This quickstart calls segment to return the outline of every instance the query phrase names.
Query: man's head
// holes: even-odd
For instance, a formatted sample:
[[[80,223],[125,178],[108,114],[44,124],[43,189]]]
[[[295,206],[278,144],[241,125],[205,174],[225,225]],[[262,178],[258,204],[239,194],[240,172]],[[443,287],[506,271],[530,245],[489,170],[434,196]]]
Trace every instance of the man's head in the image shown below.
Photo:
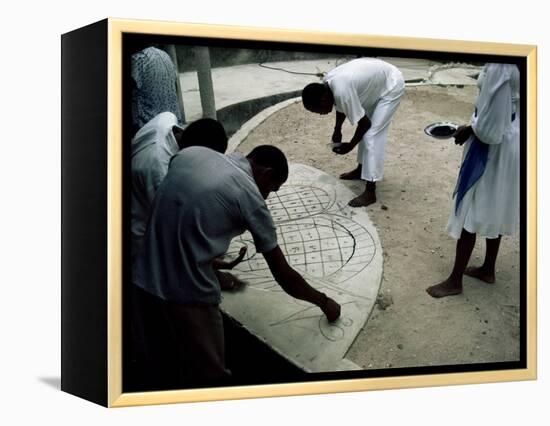
[[[193,122],[183,129],[178,126],[173,126],[173,132],[176,140],[181,150],[182,149],[191,146],[201,146],[209,148],[223,154],[227,148],[227,143],[228,139],[223,126],[216,120],[209,118],[204,118]]]
[[[273,146],[267,145],[262,145],[253,149],[247,156],[252,168],[254,179],[264,199],[266,199],[272,191],[278,191],[281,185],[285,183],[288,177],[288,162],[283,152],[279,149]]]
[[[331,112],[334,104],[334,97],[330,88],[327,84],[317,83],[310,83],[302,90],[302,101],[304,106],[308,111],[324,115]]]

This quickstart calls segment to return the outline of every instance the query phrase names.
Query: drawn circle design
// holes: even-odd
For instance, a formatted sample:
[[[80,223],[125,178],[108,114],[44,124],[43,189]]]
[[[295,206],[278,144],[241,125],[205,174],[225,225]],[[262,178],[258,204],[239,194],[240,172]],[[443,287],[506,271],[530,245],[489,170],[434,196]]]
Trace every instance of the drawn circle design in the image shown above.
[[[307,218],[325,212],[331,207],[333,198],[326,190],[309,185],[292,184],[283,186],[277,193],[272,193],[266,201],[274,222],[278,224],[293,220]]]
[[[333,282],[344,282],[359,273],[370,264],[376,254],[376,244],[371,234],[363,227],[347,217],[330,214],[324,214],[304,219],[290,221],[278,226],[277,233],[279,245],[290,265],[301,272],[305,273],[311,277],[320,278],[330,277]],[[250,272],[257,275],[262,271],[266,277],[270,275],[268,266],[263,257],[255,252],[253,240],[248,232],[233,240],[228,251],[229,256],[236,256],[240,247],[248,245],[247,258],[234,269],[239,272],[244,273]]]

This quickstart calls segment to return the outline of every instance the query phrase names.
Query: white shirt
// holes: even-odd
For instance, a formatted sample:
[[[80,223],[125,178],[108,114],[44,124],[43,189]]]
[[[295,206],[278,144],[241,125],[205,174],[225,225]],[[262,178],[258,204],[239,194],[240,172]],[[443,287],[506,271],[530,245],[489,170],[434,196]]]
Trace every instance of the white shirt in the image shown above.
[[[171,157],[179,151],[179,147],[175,139],[172,129],[177,122],[176,116],[168,111],[157,115],[138,131],[132,140],[131,147],[131,169],[132,179],[131,202],[131,218],[132,254],[137,253],[142,238],[145,232],[147,222],[154,197],[157,190],[166,175]]]
[[[400,71],[394,66],[381,60],[373,58],[359,58],[346,63],[335,68],[325,75],[324,81],[329,85],[334,97],[335,107],[338,112],[344,113],[353,126],[366,115],[371,118],[378,101],[403,81],[403,77]]]

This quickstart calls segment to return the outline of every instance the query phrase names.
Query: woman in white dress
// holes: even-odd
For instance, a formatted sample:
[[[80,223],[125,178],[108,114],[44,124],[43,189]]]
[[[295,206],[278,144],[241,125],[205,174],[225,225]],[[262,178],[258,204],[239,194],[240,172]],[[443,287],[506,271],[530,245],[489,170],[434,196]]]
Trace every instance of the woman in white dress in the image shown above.
[[[519,122],[520,118],[519,101],[519,71],[515,65],[505,64],[486,64],[477,80],[480,92],[476,101],[476,107],[469,126],[459,126],[454,136],[456,144],[465,145],[462,163],[456,187],[453,196],[453,206],[446,229],[453,238],[458,239],[453,270],[447,280],[426,289],[432,297],[443,297],[462,293],[462,278],[464,274],[477,278],[488,283],[495,283],[495,264],[502,235],[512,235],[517,231],[519,224],[519,191],[520,169]],[[486,254],[484,264],[479,267],[467,267],[478,234],[486,239]]]

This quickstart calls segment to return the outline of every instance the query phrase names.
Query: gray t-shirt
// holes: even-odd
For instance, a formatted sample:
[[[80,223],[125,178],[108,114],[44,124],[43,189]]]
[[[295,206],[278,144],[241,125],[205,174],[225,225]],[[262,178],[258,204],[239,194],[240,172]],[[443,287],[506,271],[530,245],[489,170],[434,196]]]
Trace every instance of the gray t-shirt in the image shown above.
[[[226,252],[232,239],[246,230],[251,231],[258,254],[268,252],[277,246],[276,229],[266,204],[253,178],[251,167],[247,159],[238,153],[226,156],[204,147],[190,147],[181,151],[173,158],[168,172],[155,197],[148,227],[143,242],[143,249],[134,262],[133,282],[143,289],[167,301],[184,304],[218,304],[220,300],[220,288],[212,266],[212,260]]]

